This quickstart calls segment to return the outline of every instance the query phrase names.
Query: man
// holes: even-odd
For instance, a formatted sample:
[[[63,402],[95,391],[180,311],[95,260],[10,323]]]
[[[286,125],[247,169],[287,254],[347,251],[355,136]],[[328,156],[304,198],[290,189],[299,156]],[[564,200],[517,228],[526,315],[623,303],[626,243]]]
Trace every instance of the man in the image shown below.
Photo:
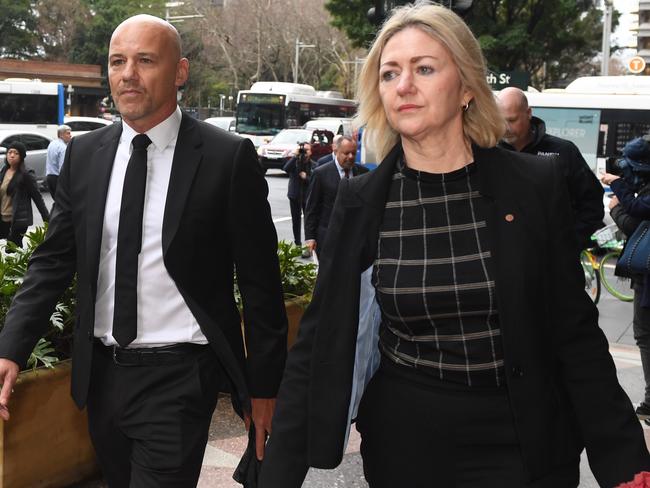
[[[575,228],[579,248],[583,249],[590,246],[590,237],[595,231],[603,226],[604,209],[603,202],[603,189],[596,177],[587,164],[576,145],[570,141],[546,134],[545,123],[540,119],[534,116],[523,91],[514,87],[509,87],[502,90],[498,96],[500,109],[507,123],[507,131],[500,146],[511,150],[544,156],[559,156],[562,162],[574,214]]]
[[[316,167],[316,163],[311,158],[311,145],[308,143],[300,143],[298,147],[295,149],[293,157],[284,165],[283,170],[289,175],[288,190],[287,194],[290,204],[294,239],[294,243],[298,246],[302,246],[301,232],[302,220],[302,215],[305,210],[308,193],[309,184],[312,172]],[[303,253],[303,257],[310,257],[310,252],[306,248]]]
[[[336,151],[343,135],[338,134],[333,137],[332,144],[332,152],[320,158],[316,161],[316,166],[318,167],[333,161],[334,159],[334,154]]]
[[[316,250],[318,256],[322,256],[325,242],[326,234],[339,185],[341,179],[355,176],[367,172],[367,168],[354,163],[356,155],[356,142],[351,136],[343,135],[340,139],[332,162],[316,168],[312,175],[305,214],[305,243],[311,253]]]
[[[111,487],[189,487],[197,484],[211,419],[220,387],[228,387],[236,410],[256,426],[256,454],[261,460],[286,355],[286,319],[282,300],[277,253],[277,238],[266,199],[268,191],[252,143],[182,114],[176,103],[177,89],[188,80],[189,62],[181,56],[180,36],[171,25],[156,17],[140,15],[127,19],[114,30],[109,47],[108,81],[123,122],[74,138],[68,146],[57,189],[57,197],[47,237],[34,253],[22,287],[15,297],[0,336],[0,416],[8,421],[10,396],[18,371],[47,325],[55,301],[77,273],[77,318],[74,330],[72,395],[79,408],[87,404],[90,432],[104,476]],[[233,268],[244,302],[245,344],[233,295]]]
[[[67,145],[72,138],[70,126],[64,125],[60,125],[57,129],[57,139],[53,140],[48,146],[46,160],[46,179],[48,188],[53,199],[55,198],[58,177],[64,160]]]

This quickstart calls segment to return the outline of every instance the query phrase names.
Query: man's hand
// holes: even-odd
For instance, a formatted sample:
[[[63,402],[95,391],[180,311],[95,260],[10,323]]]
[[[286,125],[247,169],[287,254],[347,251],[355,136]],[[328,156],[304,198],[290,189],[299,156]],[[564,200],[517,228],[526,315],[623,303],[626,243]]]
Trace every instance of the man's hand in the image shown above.
[[[617,197],[618,196],[613,195],[610,200],[608,206],[608,207],[610,210],[619,205],[620,202],[619,201]]]
[[[256,442],[256,458],[261,461],[264,456],[265,445],[267,436],[271,434],[271,423],[275,407],[276,398],[251,398],[252,414],[252,419],[255,426]],[[247,431],[250,427],[250,423],[251,417],[245,413],[244,419]]]
[[[314,252],[317,246],[317,244],[315,240],[311,239],[305,241],[305,245],[310,251],[312,253]]]
[[[0,418],[6,421],[9,420],[10,416],[8,408],[9,401],[19,372],[19,365],[9,359],[0,358],[0,382],[2,383],[2,387],[0,391]]]
[[[604,173],[600,179],[602,183],[606,185],[610,185],[615,180],[620,178],[619,176],[608,173]]]
[[[302,171],[298,173],[299,177],[304,180],[308,179],[307,178],[307,173],[304,171]]]

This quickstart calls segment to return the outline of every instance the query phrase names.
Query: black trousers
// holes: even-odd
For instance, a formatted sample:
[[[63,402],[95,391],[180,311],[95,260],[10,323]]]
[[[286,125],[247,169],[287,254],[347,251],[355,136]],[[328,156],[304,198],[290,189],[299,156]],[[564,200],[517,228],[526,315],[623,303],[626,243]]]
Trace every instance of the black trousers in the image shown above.
[[[291,215],[292,219],[292,225],[294,238],[294,242],[297,246],[302,244],[301,234],[301,230],[302,222],[301,217],[304,212],[306,204],[306,198],[289,198]]]
[[[26,226],[21,226],[11,225],[11,223],[0,220],[0,239],[6,239],[9,241],[14,242],[17,246],[22,246],[22,241],[28,227]]]
[[[112,355],[112,349],[97,343],[94,348],[91,381],[87,406],[90,435],[102,470],[110,488],[188,488],[196,486],[200,473],[212,415],[216,405],[220,383],[223,378],[215,353],[207,346],[170,364],[124,366],[116,364]]]
[[[573,488],[578,486],[578,465],[560,468],[551,478],[534,483],[528,483],[520,447],[511,416],[507,392],[503,389],[478,392],[424,385],[415,381],[405,380],[405,375],[394,375],[392,368],[382,366],[367,386],[359,409],[356,426],[362,437],[361,450],[365,477],[371,488],[394,488],[398,487],[419,488],[522,488],[526,487]]]
[[[46,178],[47,183],[49,191],[53,199],[55,198],[56,191],[58,179],[58,175],[47,175]]]

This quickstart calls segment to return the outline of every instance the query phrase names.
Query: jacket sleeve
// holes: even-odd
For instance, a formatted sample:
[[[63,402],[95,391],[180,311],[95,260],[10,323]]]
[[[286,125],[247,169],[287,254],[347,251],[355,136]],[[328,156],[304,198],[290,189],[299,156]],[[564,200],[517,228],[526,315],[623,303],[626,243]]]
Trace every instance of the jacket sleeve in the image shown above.
[[[297,158],[293,157],[292,158],[288,160],[286,164],[282,168],[286,173],[291,174],[296,171],[296,159]]]
[[[268,187],[251,142],[243,139],[236,154],[231,177],[229,200],[228,233],[236,271],[238,285],[242,296],[246,349],[246,364],[248,384],[251,397],[260,398],[271,398],[276,396],[286,359],[287,327],[277,252],[277,236],[267,199]]]
[[[36,343],[49,327],[49,319],[58,299],[70,284],[76,269],[75,231],[72,220],[72,213],[70,197],[71,165],[70,160],[75,146],[71,140],[66,153],[65,163],[58,181],[57,194],[57,202],[52,213],[45,240],[33,253],[22,285],[16,294],[7,313],[4,326],[0,332],[0,357],[9,358],[23,367]]]
[[[316,171],[312,175],[310,182],[305,212],[305,221],[304,225],[305,229],[305,240],[316,240],[319,220],[322,210],[322,203],[323,193],[322,191],[321,172]]]
[[[602,186],[584,159],[576,145],[571,144],[570,149],[563,156],[569,189],[569,193],[575,221],[574,226],[578,242],[581,248],[587,247],[590,242],[590,238],[593,233],[603,226],[604,211]]]
[[[610,186],[619,200],[620,204],[628,215],[640,220],[646,220],[650,219],[650,194],[640,195],[637,196],[625,179],[621,178],[613,181]]]
[[[598,311],[584,290],[584,274],[575,255],[566,243],[571,241],[572,227],[571,215],[565,209],[570,205],[560,168],[554,162],[552,180],[549,186],[550,204],[547,208],[546,225],[555,230],[549,238],[549,255],[547,288],[550,299],[547,308],[550,319],[550,332],[552,340],[552,353],[559,364],[559,373],[574,409],[576,422],[584,440],[590,466],[600,486],[614,486],[631,479],[640,471],[650,469],[650,462],[642,430],[629,399],[618,383],[615,365],[608,350],[608,342],[598,325]]]
[[[37,187],[37,183],[32,175],[26,172],[26,177],[25,181],[28,193],[36,205],[43,220],[48,221],[50,216],[46,206],[43,198]]]

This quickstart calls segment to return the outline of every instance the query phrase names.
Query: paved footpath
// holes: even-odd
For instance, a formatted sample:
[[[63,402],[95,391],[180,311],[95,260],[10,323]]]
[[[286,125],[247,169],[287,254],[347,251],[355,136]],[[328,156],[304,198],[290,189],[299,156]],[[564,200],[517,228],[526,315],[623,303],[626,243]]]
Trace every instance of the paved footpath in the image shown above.
[[[210,430],[209,442],[206,451],[199,486],[201,488],[239,488],[242,487],[231,479],[232,473],[245,447],[247,439],[243,424],[233,412],[228,398],[222,398],[219,402]],[[601,327],[610,341],[610,351],[615,361],[620,382],[635,404],[642,400],[643,378],[638,350],[634,345],[631,329],[632,304],[622,303],[605,294],[599,307],[601,311]],[[359,452],[359,435],[353,427],[345,456],[341,465],[335,470],[311,470],[303,487],[308,488],[362,488],[368,486],[363,478],[361,460]],[[583,453],[580,488],[598,488]],[[80,484],[75,488],[102,488],[106,486],[101,480]],[[646,440],[650,446],[650,427],[642,424],[645,430]]]

